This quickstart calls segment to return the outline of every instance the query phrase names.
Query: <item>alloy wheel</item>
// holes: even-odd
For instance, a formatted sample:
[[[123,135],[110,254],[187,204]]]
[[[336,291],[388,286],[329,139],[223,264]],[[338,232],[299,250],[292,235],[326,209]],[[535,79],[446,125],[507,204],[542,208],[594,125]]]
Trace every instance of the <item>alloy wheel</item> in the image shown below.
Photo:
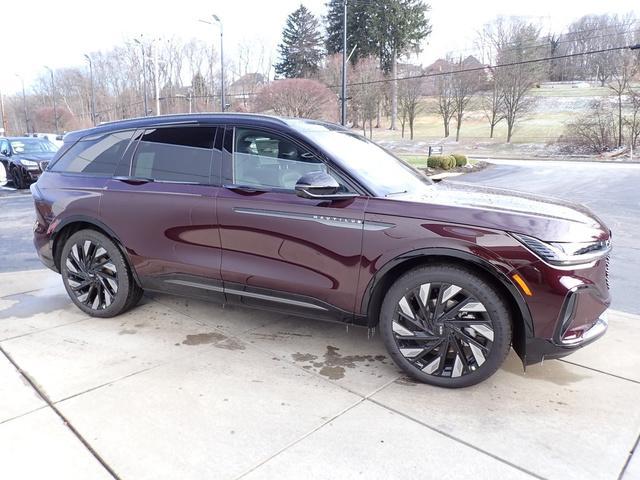
[[[75,243],[70,249],[65,262],[68,285],[78,301],[93,310],[104,310],[112,304],[117,294],[119,285],[117,269],[106,249],[100,245],[89,240],[85,240],[80,243]]]
[[[396,307],[392,326],[393,336],[401,354],[412,366],[426,374],[439,377],[456,378],[472,373],[477,370],[484,364],[492,349],[494,338],[493,324],[485,306],[470,293],[458,285],[443,283],[426,283],[408,291],[399,301]]]

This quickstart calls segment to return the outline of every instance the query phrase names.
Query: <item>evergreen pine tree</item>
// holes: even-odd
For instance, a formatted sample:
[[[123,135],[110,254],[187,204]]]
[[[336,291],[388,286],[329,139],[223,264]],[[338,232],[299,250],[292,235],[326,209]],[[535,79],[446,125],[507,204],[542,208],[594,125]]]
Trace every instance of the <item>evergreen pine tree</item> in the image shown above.
[[[288,16],[286,25],[282,34],[282,41],[279,46],[280,61],[275,66],[276,74],[289,78],[311,77],[318,71],[320,63],[323,57],[323,39],[320,31],[318,19],[302,4],[300,7]]]

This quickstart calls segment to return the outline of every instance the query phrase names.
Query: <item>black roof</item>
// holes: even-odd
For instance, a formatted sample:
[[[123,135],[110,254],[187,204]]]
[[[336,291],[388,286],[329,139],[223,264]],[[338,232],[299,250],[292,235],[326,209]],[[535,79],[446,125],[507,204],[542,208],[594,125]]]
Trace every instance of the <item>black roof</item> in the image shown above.
[[[150,127],[155,126],[199,124],[210,124],[233,123],[239,121],[257,126],[287,127],[299,131],[305,130],[305,126],[312,128],[312,125],[323,125],[333,129],[344,129],[345,127],[327,122],[316,120],[309,120],[297,118],[287,118],[261,114],[247,113],[199,113],[195,114],[178,114],[142,117],[105,123],[92,128],[68,133],[64,136],[65,141],[74,141],[88,136],[99,135],[119,130]]]

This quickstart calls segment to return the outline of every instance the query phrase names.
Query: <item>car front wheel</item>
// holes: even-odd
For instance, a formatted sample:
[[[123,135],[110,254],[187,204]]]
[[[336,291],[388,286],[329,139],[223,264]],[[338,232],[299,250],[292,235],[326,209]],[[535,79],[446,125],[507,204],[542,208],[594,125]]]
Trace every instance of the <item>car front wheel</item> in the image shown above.
[[[13,183],[15,188],[21,190],[21,189],[25,189],[27,185],[22,174],[19,169],[20,168],[14,167],[12,171],[12,177]]]
[[[498,291],[482,277],[462,267],[445,265],[433,265],[414,269],[401,276],[392,286],[385,297],[380,313],[380,326],[384,342],[394,362],[410,376],[422,382],[442,387],[457,388],[477,384],[492,375],[501,366],[510,348],[512,328],[509,309]]]
[[[64,285],[68,294],[77,307],[89,315],[97,317],[113,317],[135,306],[141,298],[143,291],[136,283],[125,258],[120,250],[113,241],[101,233],[93,230],[82,230],[72,235],[65,243],[62,252],[60,263],[60,269]]]

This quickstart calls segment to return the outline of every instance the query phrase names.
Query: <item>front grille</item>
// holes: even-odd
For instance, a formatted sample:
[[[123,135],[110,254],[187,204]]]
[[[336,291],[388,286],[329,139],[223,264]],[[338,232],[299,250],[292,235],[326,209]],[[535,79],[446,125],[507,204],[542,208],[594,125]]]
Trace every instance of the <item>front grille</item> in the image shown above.
[[[605,262],[605,278],[607,289],[610,289],[610,256],[607,256]]]

